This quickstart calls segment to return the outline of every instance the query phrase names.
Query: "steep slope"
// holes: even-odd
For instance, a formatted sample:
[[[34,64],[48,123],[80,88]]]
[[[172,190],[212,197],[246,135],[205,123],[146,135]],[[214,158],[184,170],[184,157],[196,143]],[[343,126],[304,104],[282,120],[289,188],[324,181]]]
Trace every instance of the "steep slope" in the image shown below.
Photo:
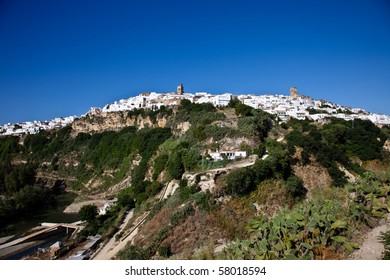
[[[295,258],[345,258],[346,251],[357,247],[349,232],[359,234],[362,228],[373,226],[389,211],[389,153],[384,147],[389,138],[388,127],[379,128],[368,121],[331,119],[324,125],[306,119],[301,121],[293,119],[282,123],[278,117],[234,101],[228,107],[216,108],[211,103],[196,104],[184,99],[179,106],[157,110],[138,109],[125,112],[96,112],[76,120],[72,125],[58,130],[44,131],[34,135],[1,138],[0,186],[3,194],[0,206],[0,214],[4,223],[11,221],[10,212],[15,213],[16,205],[19,212],[13,218],[32,212],[41,206],[29,201],[27,196],[33,194],[37,202],[46,201],[49,196],[54,200],[56,191],[72,191],[86,199],[116,199],[117,203],[104,215],[98,216],[87,224],[79,238],[98,233],[114,245],[115,234],[127,236],[132,225],[142,220],[129,245],[115,257],[120,259],[201,258],[257,258],[272,259]],[[127,227],[121,223],[126,211],[135,207],[134,216]],[[346,173],[357,179],[354,184],[348,184]]]

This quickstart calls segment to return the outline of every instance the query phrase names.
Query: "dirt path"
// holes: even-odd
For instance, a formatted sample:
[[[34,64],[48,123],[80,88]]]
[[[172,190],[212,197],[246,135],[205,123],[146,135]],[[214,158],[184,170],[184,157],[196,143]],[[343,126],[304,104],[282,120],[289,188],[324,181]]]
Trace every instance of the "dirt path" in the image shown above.
[[[137,219],[134,223],[133,227],[126,231],[125,230],[126,226],[131,218],[132,218],[134,213],[134,208],[128,214],[122,223],[118,232],[118,233],[113,236],[110,241],[105,244],[93,255],[91,259],[98,260],[109,260],[115,257],[119,252],[121,250],[125,247],[127,243],[131,241],[138,232],[139,227],[144,223],[150,212],[148,211],[144,213],[139,217]],[[166,185],[164,189],[157,195],[159,202],[163,199],[167,191],[168,185]],[[120,240],[116,240],[115,236],[120,233],[124,233]]]
[[[229,171],[235,169],[247,167],[254,165],[258,158],[259,157],[251,155],[253,156],[249,156],[247,159],[241,160],[240,161],[228,164],[226,167],[222,167],[214,169],[206,170],[201,172],[195,173],[190,174],[192,175],[197,175],[207,173],[218,172],[225,171]]]
[[[374,228],[367,233],[365,237],[364,241],[359,250],[358,250],[351,254],[350,259],[357,260],[380,260],[382,254],[384,250],[384,245],[380,242],[379,238],[381,232],[385,232],[390,229],[390,213],[387,218],[383,224]]]
[[[117,242],[115,236],[123,232],[125,227],[129,221],[133,216],[134,212],[133,208],[127,215],[124,220],[120,226],[120,228],[117,234],[116,234],[92,257],[92,259],[101,260],[108,260],[115,256],[118,251],[123,247],[118,245],[120,245],[121,244],[116,244]],[[119,247],[120,249],[117,248]]]

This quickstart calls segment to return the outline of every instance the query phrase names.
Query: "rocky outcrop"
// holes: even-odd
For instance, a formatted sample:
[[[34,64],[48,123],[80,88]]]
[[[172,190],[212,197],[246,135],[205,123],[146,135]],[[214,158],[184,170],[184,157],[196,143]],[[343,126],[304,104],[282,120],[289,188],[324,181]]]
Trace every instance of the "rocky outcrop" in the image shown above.
[[[234,138],[227,137],[222,140],[216,142],[213,138],[209,138],[206,142],[208,145],[212,145],[218,142],[219,150],[230,151],[237,150],[241,150],[243,149],[242,145],[243,146],[245,151],[245,147],[252,147],[256,146],[257,143],[252,139],[244,137],[240,137]]]
[[[124,128],[130,126],[134,126],[140,129],[147,127],[165,127],[167,124],[167,119],[164,117],[158,118],[154,121],[149,117],[145,117],[138,115],[137,117],[133,116],[128,116],[127,112],[100,112],[93,114],[88,114],[84,117],[75,120],[72,124],[72,129],[74,134],[76,135],[81,132],[88,133],[93,133],[105,131],[116,131]]]
[[[179,188],[179,184],[178,180],[172,180],[172,181],[168,183],[165,193],[163,197],[163,199],[167,198],[175,193],[175,191]]]
[[[302,179],[304,183],[304,185],[308,190],[309,194],[314,188],[321,187],[330,187],[332,183],[332,180],[328,172],[324,167],[317,163],[313,162],[312,164],[304,165],[299,164],[292,167],[294,174]]]
[[[196,186],[200,188],[200,190],[204,192],[209,191],[213,193],[215,191],[216,187],[216,181],[218,177],[222,174],[228,173],[227,172],[227,170],[220,170],[216,169],[218,170],[213,170],[201,173],[192,174],[186,173],[183,174],[183,179],[187,180],[189,186]]]
[[[180,136],[184,134],[186,131],[190,129],[191,125],[189,122],[181,122],[177,124],[176,127],[175,133]]]

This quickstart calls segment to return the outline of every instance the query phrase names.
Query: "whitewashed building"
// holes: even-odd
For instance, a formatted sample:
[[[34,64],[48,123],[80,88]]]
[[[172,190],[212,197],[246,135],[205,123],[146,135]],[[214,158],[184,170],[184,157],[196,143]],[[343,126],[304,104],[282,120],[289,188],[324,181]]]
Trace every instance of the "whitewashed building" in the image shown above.
[[[245,151],[218,151],[218,150],[215,152],[210,152],[209,154],[212,160],[215,161],[220,161],[224,159],[225,158],[229,160],[235,160],[241,158],[246,158],[247,156],[247,152]]]

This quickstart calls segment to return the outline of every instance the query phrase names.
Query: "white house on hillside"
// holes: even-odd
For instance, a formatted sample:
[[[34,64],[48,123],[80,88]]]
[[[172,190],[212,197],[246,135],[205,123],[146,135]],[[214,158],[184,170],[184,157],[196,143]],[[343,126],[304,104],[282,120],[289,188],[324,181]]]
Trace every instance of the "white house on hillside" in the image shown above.
[[[218,149],[216,152],[210,152],[209,154],[211,157],[213,161],[219,161],[225,159],[223,158],[227,158],[229,160],[234,160],[240,158],[246,158],[247,156],[247,152],[245,151],[220,151],[219,153]]]

